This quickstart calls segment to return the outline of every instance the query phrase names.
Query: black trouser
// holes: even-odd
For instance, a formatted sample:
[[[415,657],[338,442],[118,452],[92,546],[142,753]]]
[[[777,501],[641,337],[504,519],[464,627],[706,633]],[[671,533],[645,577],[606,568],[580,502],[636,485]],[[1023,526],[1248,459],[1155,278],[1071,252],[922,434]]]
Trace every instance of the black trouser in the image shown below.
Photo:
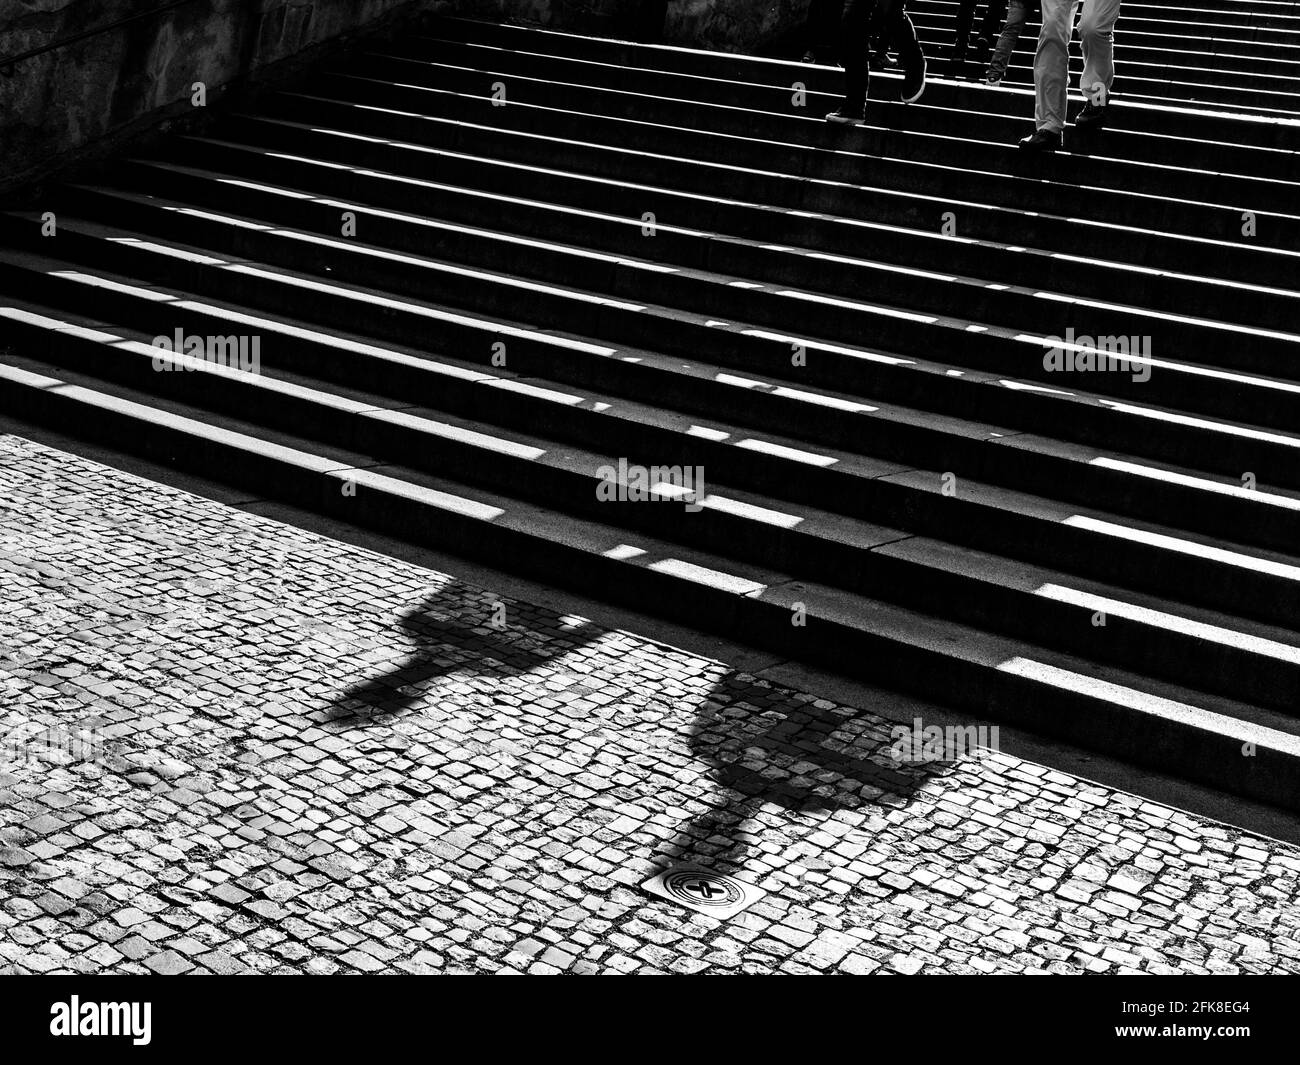
[[[839,53],[839,32],[844,4],[844,0],[811,0],[804,30],[806,41],[805,47],[813,51],[822,59],[837,57]]]
[[[657,42],[663,39],[668,0],[641,0],[636,13],[634,31],[636,40],[646,42]]]
[[[960,60],[965,58],[970,33],[978,0],[960,0],[956,23],[956,33],[953,56]],[[988,0],[980,32],[982,37],[988,40],[991,46],[997,39],[1007,11],[1007,0]]]
[[[870,43],[873,36],[879,36],[883,45],[895,47],[905,72],[913,73],[924,64],[924,56],[913,26],[905,10],[905,0],[848,0],[841,26],[845,75],[845,111],[856,114],[864,112],[868,91]]]

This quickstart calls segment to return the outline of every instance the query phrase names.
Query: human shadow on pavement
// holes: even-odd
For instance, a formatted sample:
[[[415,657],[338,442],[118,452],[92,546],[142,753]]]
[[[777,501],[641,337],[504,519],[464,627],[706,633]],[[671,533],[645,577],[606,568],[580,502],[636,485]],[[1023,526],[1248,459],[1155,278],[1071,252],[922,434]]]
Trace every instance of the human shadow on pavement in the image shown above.
[[[757,833],[750,828],[761,808],[769,804],[795,814],[816,814],[874,806],[885,808],[903,806],[926,779],[952,768],[946,764],[894,758],[894,751],[908,752],[911,742],[899,745],[899,726],[861,711],[820,700],[742,674],[732,673],[720,680],[696,716],[688,744],[697,758],[711,766],[709,774],[722,793],[709,808],[691,818],[660,851],[660,858],[668,864],[699,864],[725,870],[741,866]]]
[[[839,705],[728,670],[693,711],[687,747],[712,786],[713,798],[655,850],[661,862],[738,867],[755,841],[756,816],[767,805],[799,815],[904,805],[925,779],[952,766],[894,758],[898,725],[861,710]],[[565,655],[603,637],[610,630],[544,608],[516,602],[507,607],[492,595],[451,582],[401,617],[400,629],[416,647],[399,665],[345,690],[328,712],[332,724],[361,725],[385,723],[426,697],[428,682],[455,672],[506,679],[555,663]],[[682,761],[676,754],[666,759],[676,766]]]
[[[391,719],[423,699],[428,682],[453,673],[469,671],[477,675],[508,677],[530,672],[600,637],[604,631],[589,623],[573,626],[569,616],[532,605],[506,604],[496,598],[452,582],[403,615],[399,628],[415,646],[414,652],[397,667],[346,689],[327,714],[332,723],[361,724]]]

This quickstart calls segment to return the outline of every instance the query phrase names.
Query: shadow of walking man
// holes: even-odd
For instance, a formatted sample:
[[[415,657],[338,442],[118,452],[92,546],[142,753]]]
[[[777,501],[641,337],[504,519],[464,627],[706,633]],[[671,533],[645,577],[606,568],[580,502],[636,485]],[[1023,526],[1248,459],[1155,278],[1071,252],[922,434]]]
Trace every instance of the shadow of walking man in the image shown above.
[[[720,799],[686,823],[660,852],[665,863],[698,864],[723,872],[737,870],[759,837],[750,827],[766,804],[801,816],[874,806],[902,807],[927,778],[948,768],[937,764],[896,758],[894,753],[910,745],[899,743],[900,727],[858,710],[783,689],[748,675],[731,673],[721,680],[698,713],[688,742],[696,757],[712,766],[709,776],[722,791]]]
[[[355,724],[376,723],[401,714],[425,697],[428,683],[450,674],[469,671],[477,675],[503,678],[528,673],[602,636],[604,631],[586,621],[533,605],[507,604],[496,597],[450,583],[403,615],[398,629],[416,646],[413,654],[395,668],[346,689],[327,715],[333,723]]]
[[[675,708],[690,715],[686,745],[714,795],[671,836],[657,845],[653,856],[658,863],[737,868],[758,842],[763,810],[774,806],[797,816],[858,809],[871,804],[882,808],[903,806],[927,777],[951,767],[896,757],[898,727],[872,714],[776,686],[767,681],[711,663],[698,663],[718,678],[698,705]],[[609,631],[582,619],[523,603],[506,604],[487,593],[451,582],[401,617],[400,628],[415,650],[384,673],[351,686],[330,707],[327,718],[335,725],[364,727],[390,722],[428,697],[432,682],[451,674],[511,679],[535,672],[537,683],[511,693],[512,701],[564,695],[547,684],[572,668],[562,657],[602,638]],[[635,698],[612,719],[591,721],[593,737],[612,724],[618,757],[642,755],[657,725],[641,732]],[[660,671],[647,675],[628,663],[626,686],[663,705],[651,686],[662,681]],[[681,765],[681,730],[670,734],[665,770]],[[585,686],[586,671],[573,674]],[[650,721],[663,719],[659,709]],[[681,655],[664,648],[664,656]]]

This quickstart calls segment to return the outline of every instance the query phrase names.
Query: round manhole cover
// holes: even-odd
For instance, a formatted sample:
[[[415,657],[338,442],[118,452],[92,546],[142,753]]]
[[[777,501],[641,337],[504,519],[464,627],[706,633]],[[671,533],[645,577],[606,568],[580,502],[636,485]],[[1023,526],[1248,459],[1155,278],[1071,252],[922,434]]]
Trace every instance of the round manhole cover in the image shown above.
[[[675,897],[696,906],[731,907],[742,901],[744,893],[737,883],[720,874],[698,871],[680,871],[666,875],[663,880],[663,888]]]

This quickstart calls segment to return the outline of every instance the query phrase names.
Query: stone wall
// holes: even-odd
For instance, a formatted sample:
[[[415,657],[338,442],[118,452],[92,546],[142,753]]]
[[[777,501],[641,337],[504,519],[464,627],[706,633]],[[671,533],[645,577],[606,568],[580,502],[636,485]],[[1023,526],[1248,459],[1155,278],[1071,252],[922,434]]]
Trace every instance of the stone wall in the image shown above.
[[[237,86],[249,84],[268,71],[379,20],[424,6],[410,0],[192,0],[186,4],[21,63],[9,77],[0,77],[0,189],[10,188],[174,116],[193,111],[194,85],[202,82],[210,105]],[[165,0],[0,0],[0,59],[164,5]]]
[[[728,51],[758,52],[769,42],[797,30],[806,16],[810,0],[668,0],[664,39],[666,43]],[[478,18],[488,18],[540,25],[550,29],[628,37],[636,31],[641,0],[440,0],[434,5],[441,10]]]
[[[176,121],[201,122],[203,115],[193,105],[196,83],[203,84],[209,106],[228,94],[306,64],[323,49],[359,30],[428,12],[525,23],[560,30],[624,37],[637,37],[642,0],[191,0],[180,6],[20,63],[0,86],[0,193],[21,186],[65,165],[112,152],[138,134]],[[754,51],[801,24],[809,0],[668,0],[664,39],[669,43],[732,51]],[[168,0],[0,0],[0,59],[164,5]]]

